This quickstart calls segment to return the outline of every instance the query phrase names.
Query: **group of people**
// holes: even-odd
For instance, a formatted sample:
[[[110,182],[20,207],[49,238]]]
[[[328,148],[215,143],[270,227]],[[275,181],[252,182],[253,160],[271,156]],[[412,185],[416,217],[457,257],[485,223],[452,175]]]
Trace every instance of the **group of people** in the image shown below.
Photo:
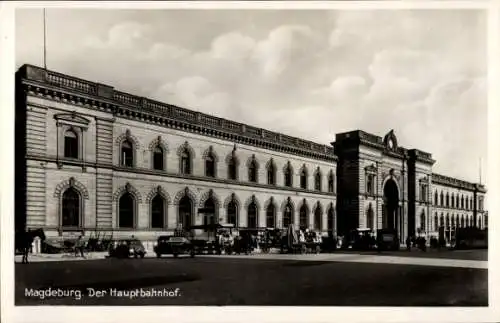
[[[227,254],[232,254],[233,252],[237,254],[244,253],[250,253],[253,249],[257,247],[257,240],[255,236],[249,233],[245,233],[234,236],[229,232],[225,231],[217,233],[215,237],[214,244],[215,251],[217,254],[221,254],[223,250]]]
[[[411,251],[413,246],[414,249],[416,247],[421,250],[425,252],[427,248],[426,242],[426,238],[423,236],[417,236],[419,237],[412,236],[408,236],[406,240],[406,246],[408,251]]]
[[[262,249],[265,253],[271,248],[282,248],[284,243],[288,243],[287,232],[284,230],[279,230],[267,229],[258,233],[252,232],[241,232],[237,235],[233,236],[230,231],[221,231],[216,234],[214,243],[216,251],[219,255],[223,251],[228,254],[235,253],[249,253],[258,248]],[[317,232],[306,230],[298,230],[297,235],[298,243],[312,243],[321,244],[321,236]]]

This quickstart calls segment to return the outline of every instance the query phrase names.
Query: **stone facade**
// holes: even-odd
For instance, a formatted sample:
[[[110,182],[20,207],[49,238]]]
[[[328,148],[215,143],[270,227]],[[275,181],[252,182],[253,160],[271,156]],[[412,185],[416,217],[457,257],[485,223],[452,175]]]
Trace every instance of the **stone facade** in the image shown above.
[[[393,224],[403,236],[417,232],[421,226],[420,214],[425,213],[425,233],[433,232],[433,214],[478,214],[476,225],[484,226],[483,212],[465,208],[443,208],[432,201],[435,191],[473,198],[477,206],[486,190],[481,186],[432,175],[433,161],[430,154],[400,147],[393,132],[382,138],[359,131],[337,135],[334,147],[319,144],[116,91],[111,87],[44,70],[30,65],[24,65],[16,74],[16,229],[43,227],[49,236],[68,232],[112,231],[116,235],[133,235],[152,237],[172,231],[181,224],[201,224],[207,221],[234,223],[236,227],[282,227],[289,222],[324,232],[342,233],[357,227],[383,228]],[[422,182],[428,187],[423,199],[417,193]]]
[[[434,174],[432,180],[433,183],[430,202],[432,206],[432,213],[426,224],[429,232],[438,233],[439,227],[443,227],[448,231],[452,228],[476,226],[483,229],[488,227],[488,214],[484,207],[486,190],[482,185],[472,184],[442,175]]]

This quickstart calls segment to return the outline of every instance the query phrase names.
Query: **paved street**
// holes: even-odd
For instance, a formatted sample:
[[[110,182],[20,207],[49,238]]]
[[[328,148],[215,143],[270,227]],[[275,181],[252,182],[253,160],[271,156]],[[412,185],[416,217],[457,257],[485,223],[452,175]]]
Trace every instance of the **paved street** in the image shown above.
[[[478,258],[482,251],[452,253],[454,255],[463,254],[465,259],[460,260],[423,258],[419,256],[412,258],[406,257],[345,254],[330,255],[326,254],[301,256],[295,255],[210,256],[174,259],[169,257],[160,259],[153,258],[124,260],[110,259],[83,261],[36,262],[29,265],[16,264],[16,305],[33,305],[37,304],[58,305],[277,305],[297,305],[426,306],[452,305],[463,306],[487,306],[487,270],[483,261],[471,260],[466,258]],[[47,298],[42,301],[35,294],[35,290],[50,288],[54,290],[69,291],[93,289],[107,292],[100,297],[83,294],[80,300],[77,294],[60,298]],[[119,291],[141,289],[144,296],[120,295]],[[157,291],[168,291],[163,295],[146,295],[153,289]],[[33,289],[33,296],[25,296],[26,289]],[[444,260],[439,266],[434,262]]]
[[[390,256],[406,257],[417,258],[426,258],[449,259],[469,260],[488,261],[488,249],[462,250],[454,250],[452,251],[445,249],[440,250],[428,248],[426,252],[423,252],[414,247],[410,253],[403,248],[398,251],[386,251],[379,253],[375,251],[363,252],[348,251],[338,250],[334,252],[338,254],[340,253],[353,254],[359,253],[365,255]]]

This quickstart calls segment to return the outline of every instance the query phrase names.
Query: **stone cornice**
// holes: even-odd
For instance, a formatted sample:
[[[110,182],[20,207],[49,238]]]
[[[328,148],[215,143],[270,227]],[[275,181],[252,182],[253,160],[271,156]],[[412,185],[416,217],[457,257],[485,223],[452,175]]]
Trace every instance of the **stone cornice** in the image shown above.
[[[432,183],[439,184],[445,186],[451,187],[468,190],[471,191],[477,191],[482,193],[486,193],[486,189],[485,186],[480,184],[468,182],[454,178],[434,173],[433,172],[432,177]]]
[[[389,149],[384,143],[383,138],[376,135],[371,134],[361,130],[354,131],[340,134],[337,135],[337,141],[330,144],[334,145],[338,145],[345,140],[347,140],[347,147],[353,143],[369,147],[374,148],[382,153],[382,155],[393,157],[399,159],[408,159],[407,149],[403,147],[398,147],[394,150]]]
[[[262,188],[270,190],[283,191],[291,192],[290,194],[302,193],[315,195],[319,195],[327,197],[335,197],[336,193],[322,191],[308,190],[297,188],[249,182],[245,181],[233,180],[192,175],[184,175],[176,173],[172,173],[164,171],[160,171],[146,168],[133,167],[133,168],[117,166],[109,163],[98,163],[81,160],[76,160],[56,158],[55,156],[47,156],[32,154],[26,154],[26,160],[31,160],[57,164],[60,169],[65,165],[70,166],[75,166],[85,168],[107,169],[118,172],[124,172],[132,174],[149,175],[183,179],[225,184],[228,185]]]
[[[23,65],[18,72],[27,93],[53,100],[71,103],[75,105],[107,112],[119,117],[153,124],[245,144],[295,155],[331,162],[337,161],[333,147],[316,143],[225,119],[193,111],[187,109],[118,91],[111,87],[47,70],[31,65]]]
[[[408,154],[411,160],[417,161],[426,164],[430,165],[434,165],[436,161],[433,159],[431,154],[417,149],[410,149],[412,150],[408,150]]]

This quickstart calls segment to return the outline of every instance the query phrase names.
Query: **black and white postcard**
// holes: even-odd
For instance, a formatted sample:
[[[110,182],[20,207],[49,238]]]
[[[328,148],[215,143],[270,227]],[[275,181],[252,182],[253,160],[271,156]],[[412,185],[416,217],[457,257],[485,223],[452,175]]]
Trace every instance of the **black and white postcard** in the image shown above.
[[[23,2],[1,4],[6,18],[1,34],[12,58],[2,57],[3,122],[11,142],[4,152],[2,214],[2,300],[9,319],[19,322],[70,320],[113,322],[151,320],[230,322],[389,321],[490,322],[500,319],[494,307],[496,238],[498,179],[498,113],[500,101],[491,93],[498,76],[500,6],[493,1],[459,2],[436,1],[226,2],[77,2],[73,3]]]

